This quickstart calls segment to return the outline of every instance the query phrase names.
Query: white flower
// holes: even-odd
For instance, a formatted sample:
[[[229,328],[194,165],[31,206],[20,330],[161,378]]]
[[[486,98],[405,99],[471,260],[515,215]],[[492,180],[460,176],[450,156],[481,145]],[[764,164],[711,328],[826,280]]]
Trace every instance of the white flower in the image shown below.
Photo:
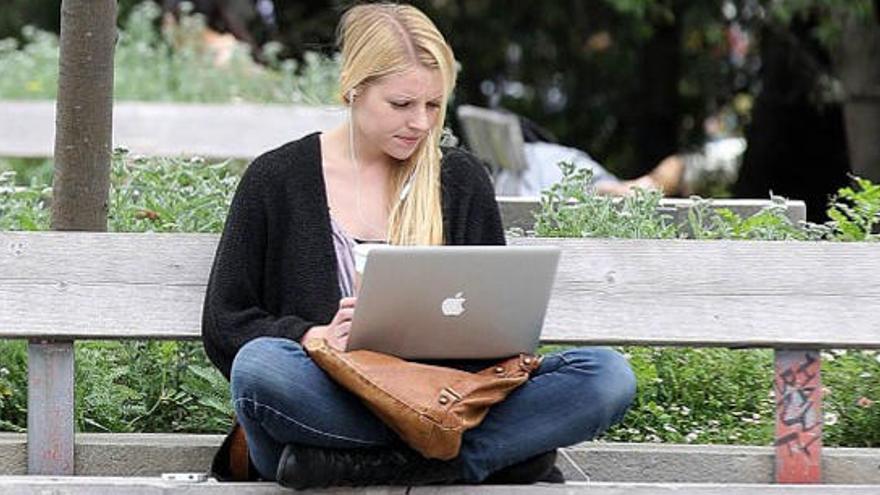
[[[837,414],[833,412],[826,412],[824,415],[824,424],[830,426],[835,424],[838,422],[839,418],[838,414]]]

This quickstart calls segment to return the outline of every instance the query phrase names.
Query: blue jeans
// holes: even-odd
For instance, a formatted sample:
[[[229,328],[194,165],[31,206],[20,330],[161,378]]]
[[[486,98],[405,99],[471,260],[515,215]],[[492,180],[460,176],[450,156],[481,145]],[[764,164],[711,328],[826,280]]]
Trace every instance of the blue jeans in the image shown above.
[[[494,405],[480,426],[464,432],[460,454],[463,468],[462,481],[474,483],[480,482],[495,471],[544,452],[594,438],[623,417],[635,394],[635,377],[627,362],[619,353],[607,348],[578,348],[545,356],[540,367],[527,382],[515,390],[501,403]],[[402,445],[400,438],[367,409],[358,398],[333,382],[308,356],[299,344],[288,339],[263,337],[253,340],[241,348],[234,360],[231,373],[231,388],[235,411],[246,434],[252,462],[265,480],[274,480],[277,466],[285,444],[293,443],[332,448],[352,448]]]

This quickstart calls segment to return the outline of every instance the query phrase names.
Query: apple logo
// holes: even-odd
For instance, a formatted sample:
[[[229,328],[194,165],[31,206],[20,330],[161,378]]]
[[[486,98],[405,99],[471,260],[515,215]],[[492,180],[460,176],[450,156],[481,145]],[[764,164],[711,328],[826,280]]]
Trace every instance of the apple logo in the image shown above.
[[[445,299],[442,303],[441,309],[444,316],[460,316],[465,310],[463,305],[466,300],[463,296],[463,292],[459,292],[453,297]]]

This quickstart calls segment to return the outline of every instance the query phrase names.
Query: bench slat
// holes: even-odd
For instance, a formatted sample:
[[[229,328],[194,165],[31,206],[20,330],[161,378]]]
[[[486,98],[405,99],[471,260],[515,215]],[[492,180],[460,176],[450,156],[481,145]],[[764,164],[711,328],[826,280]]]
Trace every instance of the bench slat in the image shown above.
[[[830,348],[880,348],[880,334],[874,321],[880,312],[880,250],[877,245],[865,243],[613,240],[510,238],[512,245],[551,244],[562,246],[563,255],[542,338],[548,342],[591,344],[653,344]],[[126,338],[198,338],[204,289],[218,236],[203,234],[114,234],[47,232],[4,232],[0,234],[0,337]]]
[[[514,494],[533,495],[552,494],[621,495],[843,495],[875,495],[879,487],[866,485],[791,485],[741,484],[637,483],[604,483],[570,482],[563,484],[512,485],[469,485],[402,487],[369,487],[351,488],[341,487],[325,489],[321,493],[337,494],[388,495],[408,494],[419,495],[501,495]],[[227,495],[286,495],[292,492],[274,483],[216,483],[212,482],[192,483],[163,481],[156,477],[115,478],[111,477],[80,477],[0,476],[0,490],[11,495],[39,493],[62,493],[72,495],[99,495],[123,493],[134,495],[200,494]]]
[[[328,130],[346,119],[346,111],[340,106],[320,106],[244,103],[232,104],[139,102],[116,102],[113,112],[113,146],[125,146],[134,153],[161,156],[194,155],[209,157],[250,159],[268,150],[317,130]],[[35,157],[52,157],[55,128],[55,101],[0,101],[0,156]]]

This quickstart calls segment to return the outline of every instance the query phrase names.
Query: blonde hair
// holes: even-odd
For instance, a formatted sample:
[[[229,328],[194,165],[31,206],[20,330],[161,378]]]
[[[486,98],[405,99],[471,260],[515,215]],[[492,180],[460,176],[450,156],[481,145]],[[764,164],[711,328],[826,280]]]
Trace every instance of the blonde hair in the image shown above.
[[[374,3],[354,6],[344,13],[337,29],[337,41],[342,51],[342,66],[340,76],[340,97],[347,102],[351,90],[387,75],[402,72],[416,65],[438,70],[444,85],[444,91],[440,104],[438,121],[404,165],[394,170],[392,178],[391,196],[394,200],[388,222],[388,240],[390,244],[411,245],[436,245],[444,243],[440,179],[441,157],[440,142],[448,100],[455,84],[455,62],[452,50],[433,22],[423,13],[413,6],[388,3]],[[405,198],[399,199],[407,181],[412,174],[411,184]]]

